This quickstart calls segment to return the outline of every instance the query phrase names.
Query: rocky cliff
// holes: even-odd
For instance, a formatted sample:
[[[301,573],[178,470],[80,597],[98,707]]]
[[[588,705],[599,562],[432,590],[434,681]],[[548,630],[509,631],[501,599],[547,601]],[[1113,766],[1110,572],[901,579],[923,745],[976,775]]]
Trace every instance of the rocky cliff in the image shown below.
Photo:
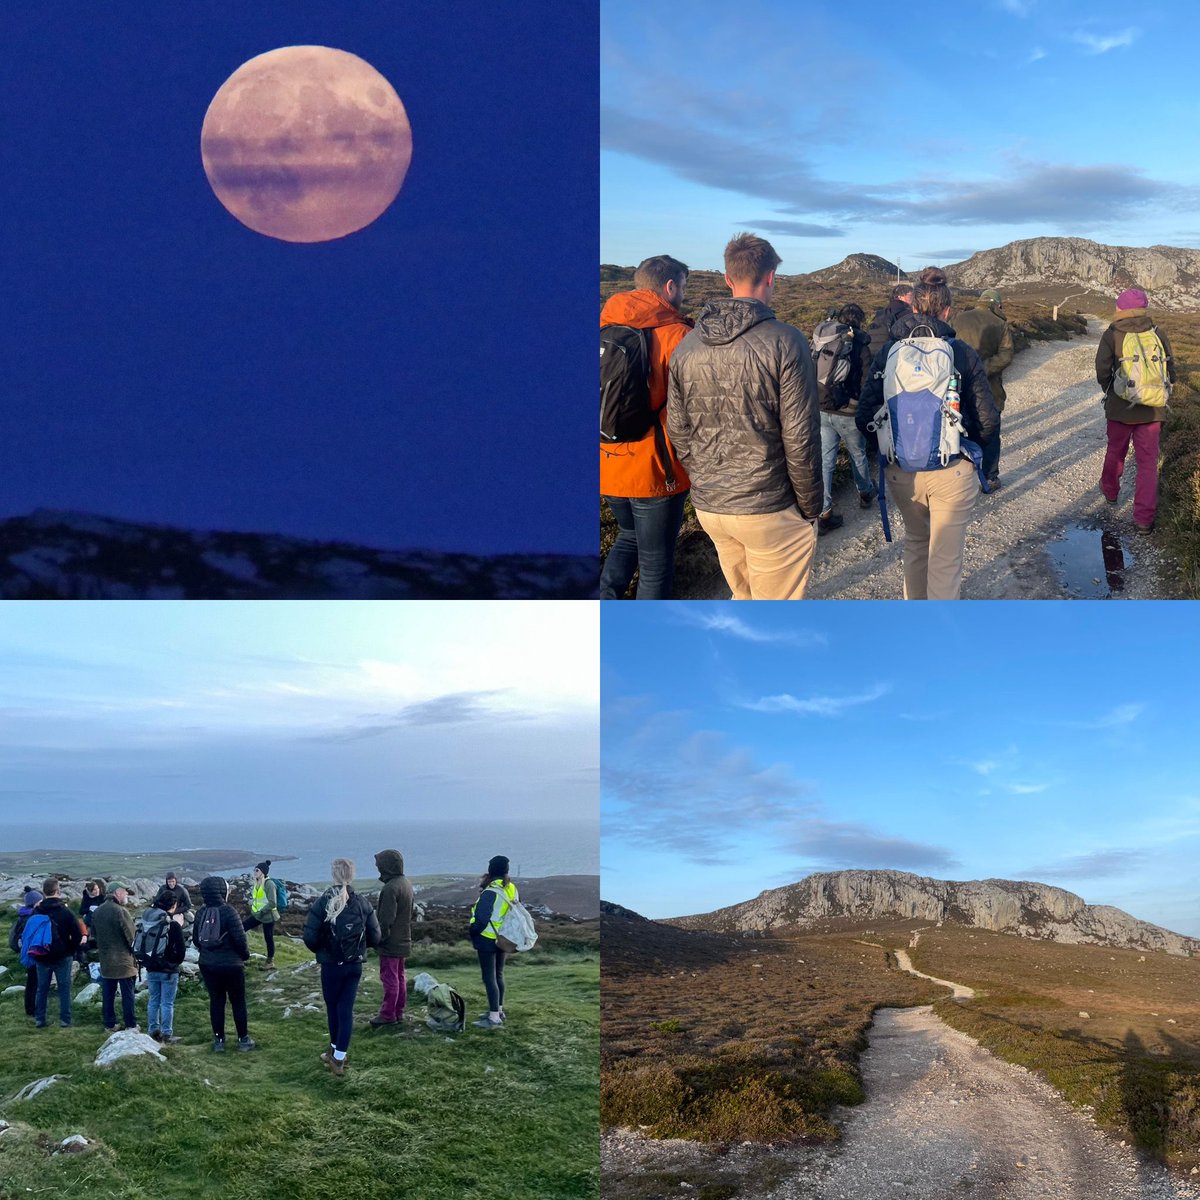
[[[832,266],[796,277],[801,280],[830,287],[863,286],[878,285],[890,286],[897,282],[897,277],[907,281],[914,277],[905,272],[899,272],[897,265],[879,256],[865,253],[854,253]]]
[[[1044,884],[993,879],[961,882],[947,881],[891,870],[850,870],[812,875],[794,884],[762,892],[757,898],[706,914],[672,919],[671,923],[684,928],[722,932],[766,931],[794,926],[808,927],[831,918],[879,919],[890,918],[914,919],[933,924],[943,922],[1073,944],[1094,944],[1189,955],[1200,949],[1199,941],[1136,919],[1115,907],[1088,905],[1076,894]]]
[[[945,268],[950,286],[965,289],[1001,288],[1024,284],[1069,286],[1096,289],[1113,295],[1127,287],[1137,287],[1147,292],[1153,306],[1166,309],[1193,310],[1200,308],[1200,250],[1163,246],[1144,248],[1106,245],[1075,237],[1042,237],[1015,241],[999,248],[978,252],[969,259]]]
[[[346,543],[318,542],[272,534],[196,531],[68,512],[39,510],[30,515],[0,521],[0,599],[584,599],[596,595],[600,559],[588,555],[514,554],[487,556],[431,551],[383,551]]]

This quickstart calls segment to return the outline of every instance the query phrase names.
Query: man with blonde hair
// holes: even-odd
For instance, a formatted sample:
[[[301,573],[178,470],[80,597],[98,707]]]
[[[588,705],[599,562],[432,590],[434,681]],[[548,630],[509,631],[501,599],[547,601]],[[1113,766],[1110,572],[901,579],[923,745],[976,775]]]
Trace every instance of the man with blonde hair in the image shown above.
[[[769,242],[748,232],[731,239],[725,250],[725,280],[732,297],[707,303],[671,359],[667,428],[678,458],[690,475],[695,514],[713,542],[734,599],[801,599],[807,589],[823,496],[819,402],[809,343],[799,330],[777,319],[769,306],[780,258]]]

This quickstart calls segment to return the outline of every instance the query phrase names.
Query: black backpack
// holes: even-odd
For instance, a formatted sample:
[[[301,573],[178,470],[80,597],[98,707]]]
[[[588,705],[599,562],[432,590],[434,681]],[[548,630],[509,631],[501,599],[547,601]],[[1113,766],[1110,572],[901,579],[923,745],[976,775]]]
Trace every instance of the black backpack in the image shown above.
[[[820,405],[824,408],[838,409],[846,406],[852,398],[848,389],[852,369],[855,338],[852,326],[830,319],[818,324],[813,332],[812,349]]]
[[[225,938],[220,917],[220,908],[216,906],[204,906],[196,917],[196,943],[201,950],[216,950]]]
[[[628,442],[641,440],[659,420],[651,407],[649,384],[650,364],[648,340],[644,330],[625,325],[608,325],[600,329],[600,435],[603,442]]]
[[[367,926],[362,904],[358,896],[354,894],[332,924],[326,919],[322,919],[322,931],[325,947],[338,965],[363,961],[366,956],[366,940]]]

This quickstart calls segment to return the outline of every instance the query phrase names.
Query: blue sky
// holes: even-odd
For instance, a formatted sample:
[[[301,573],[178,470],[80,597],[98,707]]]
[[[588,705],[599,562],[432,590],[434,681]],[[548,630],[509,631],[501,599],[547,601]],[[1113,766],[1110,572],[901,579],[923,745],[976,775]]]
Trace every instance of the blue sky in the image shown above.
[[[360,820],[403,811],[434,819],[491,816],[596,821],[598,753],[597,606],[562,602],[198,602],[80,603],[8,602],[0,632],[0,811],[9,822],[60,817],[78,836],[93,820],[238,819]]]
[[[876,0],[849,7],[824,0],[798,5],[782,0],[698,1],[685,8],[605,0],[601,20],[601,262],[633,264],[654,253],[670,253],[696,268],[717,269],[725,241],[744,228],[766,236],[778,248],[787,275],[826,267],[854,252],[877,253],[910,269],[954,261],[1019,238],[1072,235],[1120,245],[1200,246],[1200,163],[1189,151],[1200,110],[1190,79],[1200,30],[1198,10],[1183,5],[1053,4],[1048,0],[981,0],[976,4],[928,3],[919,8]]]
[[[895,604],[741,605],[694,603],[602,606],[602,895],[653,918],[707,911],[826,869],[890,867],[947,879],[1010,878],[1050,883],[1184,933],[1200,936],[1200,758],[1195,654],[1200,617],[1195,605],[1145,602],[1133,613],[1122,605],[983,602],[968,606]]]

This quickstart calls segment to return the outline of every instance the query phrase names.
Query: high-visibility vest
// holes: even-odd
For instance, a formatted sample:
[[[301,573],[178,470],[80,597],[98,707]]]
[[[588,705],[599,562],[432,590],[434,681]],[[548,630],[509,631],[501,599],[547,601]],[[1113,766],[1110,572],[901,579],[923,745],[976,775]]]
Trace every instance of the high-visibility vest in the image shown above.
[[[272,879],[266,878],[263,883],[255,886],[252,892],[251,907],[255,916],[259,916],[270,911],[274,906],[277,896]],[[267,888],[269,884],[271,891],[271,899],[267,899]]]
[[[518,892],[515,884],[511,882],[503,889],[503,896],[496,887],[502,881],[498,878],[489,882],[488,886],[480,894],[480,898],[490,890],[494,896],[493,909],[488,925],[482,931],[481,936],[495,940],[497,935],[496,931],[511,903],[518,899]],[[471,924],[475,919],[475,909],[479,901],[477,899],[471,910]]]

